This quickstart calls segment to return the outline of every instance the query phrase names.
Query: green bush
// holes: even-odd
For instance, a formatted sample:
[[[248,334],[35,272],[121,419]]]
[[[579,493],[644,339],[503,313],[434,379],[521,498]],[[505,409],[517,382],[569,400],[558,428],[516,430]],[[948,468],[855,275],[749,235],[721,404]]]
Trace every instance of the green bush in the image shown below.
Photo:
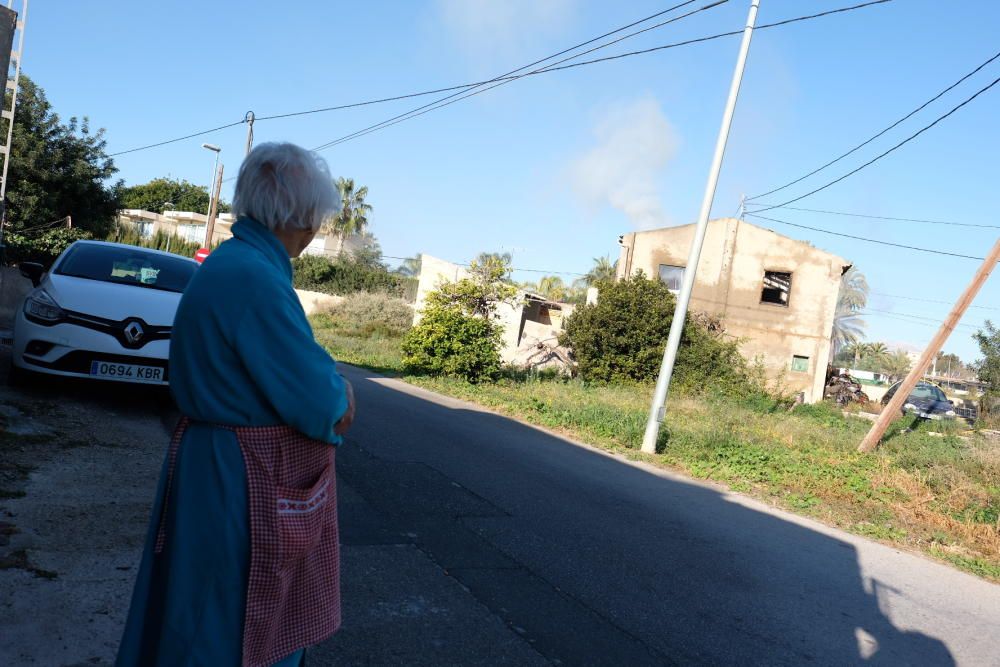
[[[622,281],[605,285],[596,304],[579,307],[568,319],[560,342],[570,348],[583,380],[610,383],[649,381],[657,376],[675,309],[675,299],[666,286],[658,280],[650,280],[640,274]],[[719,322],[709,317],[689,318],[684,330],[673,377],[674,385],[689,391],[735,393],[759,389],[745,359],[739,354],[737,342],[726,338]]]
[[[416,280],[391,273],[383,265],[346,254],[333,259],[318,255],[304,255],[293,260],[295,288],[345,296],[357,292],[383,292],[402,297],[407,296],[409,284]]]
[[[190,258],[194,257],[195,253],[202,247],[202,243],[195,241],[187,241],[176,235],[160,230],[150,237],[144,238],[136,224],[121,224],[116,229],[106,240],[119,243],[169,252]]]
[[[404,370],[409,373],[458,377],[473,383],[497,378],[502,370],[499,350],[502,340],[502,329],[500,325],[489,319],[466,313],[456,306],[437,305],[426,308],[419,324],[407,333],[402,344]]]
[[[7,259],[12,263],[25,262],[37,262],[49,267],[60,254],[74,242],[78,240],[93,238],[90,233],[77,228],[58,228],[39,235],[29,236],[21,235],[16,232],[8,234],[5,239]]]
[[[376,335],[393,336],[401,336],[411,328],[414,312],[412,307],[401,298],[383,293],[355,292],[344,297],[343,301],[330,308],[328,313],[335,321],[342,332],[361,337]]]
[[[420,323],[408,332],[402,346],[404,369],[410,373],[459,377],[473,383],[497,379],[501,371],[500,349],[502,344],[503,326],[494,319],[498,306],[514,297],[517,291],[505,281],[510,269],[509,258],[483,255],[484,260],[474,260],[469,267],[472,277],[453,282],[446,282],[428,295]]]

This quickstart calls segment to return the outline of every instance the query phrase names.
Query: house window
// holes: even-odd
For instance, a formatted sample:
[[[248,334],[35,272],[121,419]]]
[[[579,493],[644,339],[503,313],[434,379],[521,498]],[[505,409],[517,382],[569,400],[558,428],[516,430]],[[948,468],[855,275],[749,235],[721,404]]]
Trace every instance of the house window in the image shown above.
[[[809,371],[809,357],[795,355],[792,359],[791,370],[797,372],[801,372],[805,373]]]
[[[675,292],[680,290],[683,281],[685,268],[681,266],[668,265],[664,264],[659,264],[659,278],[670,290]]]
[[[792,273],[785,272],[765,271],[761,296],[761,303],[768,303],[788,307]]]

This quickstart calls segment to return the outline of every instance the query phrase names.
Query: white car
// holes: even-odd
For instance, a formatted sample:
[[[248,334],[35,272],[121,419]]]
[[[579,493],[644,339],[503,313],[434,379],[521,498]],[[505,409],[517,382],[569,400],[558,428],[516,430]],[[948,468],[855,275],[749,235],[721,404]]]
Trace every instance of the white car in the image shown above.
[[[195,260],[164,252],[115,243],[77,241],[61,254],[47,273],[40,264],[20,263],[21,273],[31,280],[35,288],[27,297],[15,320],[13,354],[14,371],[30,371],[54,375],[159,385],[168,385],[169,344],[174,317],[182,294],[199,266]]]

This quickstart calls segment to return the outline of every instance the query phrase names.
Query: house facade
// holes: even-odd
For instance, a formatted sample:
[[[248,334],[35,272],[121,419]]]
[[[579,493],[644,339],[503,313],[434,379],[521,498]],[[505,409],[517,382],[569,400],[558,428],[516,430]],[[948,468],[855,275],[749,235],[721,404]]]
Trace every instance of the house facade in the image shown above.
[[[208,216],[203,213],[167,210],[163,214],[137,209],[125,209],[118,212],[118,223],[135,225],[144,239],[152,238],[158,231],[174,235],[186,241],[204,244]],[[367,239],[363,234],[345,238],[338,235],[319,233],[302,253],[308,255],[324,255],[330,257],[357,252],[364,247]],[[231,213],[222,213],[217,215],[213,231],[212,245],[216,245],[232,237],[231,227],[235,220]]]
[[[805,243],[735,218],[726,218],[709,221],[689,309],[717,315],[723,321],[727,334],[739,340],[741,351],[748,360],[761,359],[771,378],[790,391],[801,393],[806,403],[822,400],[827,366],[831,359],[831,338],[841,278],[850,265],[846,260]],[[679,290],[695,231],[695,224],[625,234],[620,240],[621,252],[618,267],[618,279],[643,271],[649,277],[659,277],[673,292]]]

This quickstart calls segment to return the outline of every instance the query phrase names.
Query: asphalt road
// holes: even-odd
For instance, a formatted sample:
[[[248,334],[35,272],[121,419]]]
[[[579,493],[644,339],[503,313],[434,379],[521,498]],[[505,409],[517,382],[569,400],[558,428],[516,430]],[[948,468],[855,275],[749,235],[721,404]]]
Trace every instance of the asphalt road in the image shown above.
[[[660,664],[767,665],[1000,665],[1000,588],[930,560],[849,535],[736,495],[600,452],[512,420],[390,380],[347,367],[358,397],[359,417],[348,443],[338,454],[338,473],[356,501],[341,505],[342,528],[345,545],[410,543],[550,663],[578,665],[647,665]],[[351,642],[349,613],[343,634],[312,654],[319,664],[333,664]]]

